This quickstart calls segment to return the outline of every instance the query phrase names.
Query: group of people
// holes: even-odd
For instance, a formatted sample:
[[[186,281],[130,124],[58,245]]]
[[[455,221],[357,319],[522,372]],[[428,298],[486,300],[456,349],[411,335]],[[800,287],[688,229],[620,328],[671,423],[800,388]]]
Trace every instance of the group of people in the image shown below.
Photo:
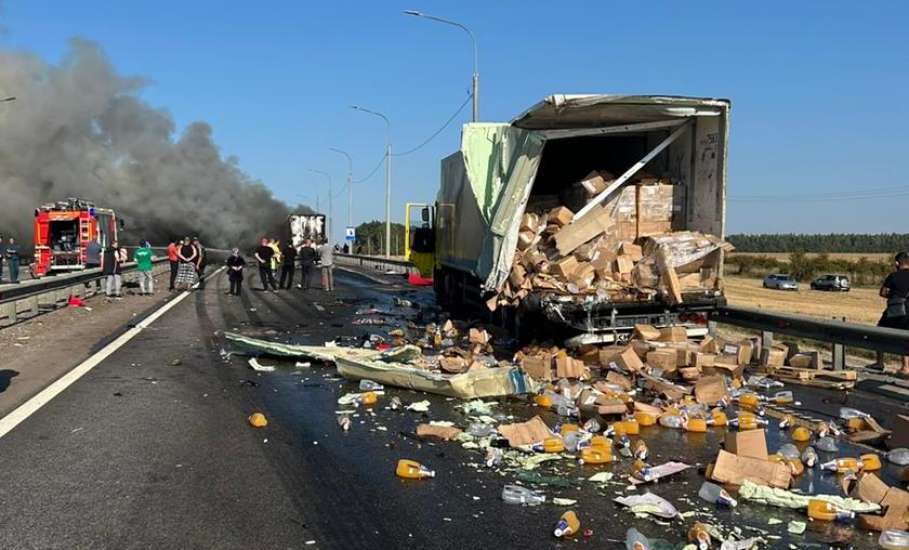
[[[183,237],[182,241],[171,239],[166,250],[167,255],[170,265],[169,291],[184,290],[192,288],[198,283],[198,288],[204,288],[204,272],[207,265],[207,253],[198,238]]]
[[[292,242],[282,247],[279,241],[263,237],[253,255],[255,259],[262,290],[276,292],[280,289],[293,289],[297,267],[301,273],[301,280],[297,287],[308,291],[312,286],[312,276],[318,262],[321,272],[321,289],[328,291],[334,291],[333,269],[334,265],[333,247],[324,242],[319,244],[308,238],[296,247]],[[234,248],[231,255],[226,261],[230,286],[229,295],[240,295],[244,278],[243,273],[246,262],[238,249]],[[279,280],[276,278],[280,270]]]
[[[5,242],[4,236],[0,235],[0,282],[3,282],[3,267],[5,263],[8,269],[10,282],[15,284],[19,284],[20,250],[19,245],[15,243],[15,239],[11,237]]]
[[[129,261],[129,255],[127,249],[119,246],[117,241],[111,242],[109,246],[103,247],[95,240],[87,246],[86,257],[87,267],[100,267],[104,280],[105,295],[110,299],[120,299],[122,295],[122,266]],[[139,277],[140,295],[154,295],[153,262],[155,258],[149,241],[144,241],[133,250],[132,259],[136,264],[135,269]]]

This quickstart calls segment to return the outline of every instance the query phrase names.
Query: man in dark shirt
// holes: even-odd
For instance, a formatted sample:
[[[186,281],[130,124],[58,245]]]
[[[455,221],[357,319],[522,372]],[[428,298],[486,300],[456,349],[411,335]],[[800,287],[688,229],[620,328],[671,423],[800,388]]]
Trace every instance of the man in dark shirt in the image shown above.
[[[293,280],[295,272],[295,268],[297,255],[297,250],[291,242],[288,242],[282,250],[282,258],[281,273],[279,287],[283,289],[291,289],[293,285]]]
[[[301,275],[302,279],[300,287],[304,290],[309,290],[311,285],[311,276],[314,269],[317,254],[314,248],[311,240],[307,239],[304,243],[299,253],[301,269]]]
[[[11,283],[18,284],[20,257],[20,247],[15,243],[15,239],[11,237],[6,247],[2,251],[7,263],[9,270]]]
[[[239,249],[233,247],[232,254],[226,261],[226,262],[230,284],[230,290],[225,294],[240,296],[243,278],[243,269],[245,265],[245,260],[239,253]]]
[[[878,324],[883,327],[900,329],[909,331],[909,314],[907,302],[909,298],[909,252],[899,252],[895,258],[895,271],[887,276],[880,290],[880,296],[887,299],[887,306]],[[903,356],[901,374],[909,376],[909,356]]]
[[[269,245],[269,240],[266,238],[262,238],[260,244],[255,253],[256,258],[259,270],[259,277],[263,287],[263,291],[267,291],[270,284],[274,292],[277,292],[277,285],[270,267],[271,261],[275,251]]]

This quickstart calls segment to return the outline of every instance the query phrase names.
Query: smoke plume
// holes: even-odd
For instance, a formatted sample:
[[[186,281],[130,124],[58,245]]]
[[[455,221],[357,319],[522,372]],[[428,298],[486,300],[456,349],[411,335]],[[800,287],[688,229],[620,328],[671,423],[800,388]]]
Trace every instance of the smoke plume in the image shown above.
[[[235,158],[223,158],[212,138],[212,128],[205,122],[193,122],[178,134],[170,114],[151,106],[137,97],[146,81],[118,74],[97,44],[75,39],[59,65],[52,65],[29,53],[0,51],[0,97],[15,96],[16,102],[0,103],[0,233],[30,242],[33,209],[43,203],[77,196],[94,202],[97,206],[115,209],[128,226],[121,240],[131,242],[146,239],[157,245],[172,236],[199,235],[207,246],[222,247],[249,245],[259,236],[273,230],[288,215],[287,205],[275,199],[263,184],[242,172]]]

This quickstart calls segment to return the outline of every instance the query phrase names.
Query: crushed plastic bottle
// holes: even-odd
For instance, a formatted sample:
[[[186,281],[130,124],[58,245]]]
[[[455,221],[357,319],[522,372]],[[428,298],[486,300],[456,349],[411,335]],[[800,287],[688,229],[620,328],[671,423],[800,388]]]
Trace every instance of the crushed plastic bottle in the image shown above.
[[[632,474],[637,478],[642,481],[649,482],[654,479],[654,474],[651,467],[642,461],[636,459],[632,466]]]
[[[371,406],[376,404],[378,399],[377,394],[371,391],[368,391],[359,395],[358,401],[360,405],[367,406]]]
[[[656,416],[650,413],[641,411],[637,411],[634,413],[634,417],[637,421],[640,427],[647,427],[652,426],[658,422]]]
[[[634,528],[629,528],[626,533],[626,539],[625,544],[626,550],[651,550],[650,542],[648,538]]]
[[[389,406],[390,410],[397,410],[401,408],[402,408],[403,404],[401,400],[398,396],[393,396],[390,401]]]
[[[792,415],[785,415],[779,422],[778,428],[782,430],[786,429],[793,424],[794,419]]]
[[[567,403],[563,401],[556,406],[556,410],[558,415],[566,417],[578,417],[579,413],[578,408],[572,403]]]
[[[801,454],[798,448],[794,444],[790,443],[786,443],[781,445],[778,451],[778,453],[787,458],[800,458]]]
[[[474,422],[468,425],[466,432],[469,435],[476,438],[481,438],[488,437],[496,433],[496,429],[491,425],[480,422]]]
[[[643,440],[639,439],[634,444],[633,456],[637,459],[642,461],[647,459],[649,452],[648,448],[646,444]]]
[[[838,452],[838,446],[836,442],[832,437],[828,436],[823,436],[818,439],[815,445],[818,450],[825,452]]]
[[[809,499],[807,511],[810,518],[817,521],[832,521],[843,522],[851,520],[855,517],[855,513],[851,511],[839,509],[833,504],[828,501],[817,499]]]
[[[659,420],[659,424],[664,427],[677,429],[681,429],[684,423],[682,418],[677,415],[665,414],[660,416]]]
[[[853,418],[857,418],[864,419],[870,416],[868,414],[853,408],[847,407],[841,407],[839,411],[839,418],[843,420],[848,420]]]
[[[406,459],[400,459],[397,464],[396,473],[399,477],[406,479],[416,479],[431,478],[435,477],[435,472],[415,461]]]
[[[486,453],[485,462],[487,467],[490,468],[496,467],[502,463],[504,456],[504,452],[502,449],[493,447],[488,447]]]
[[[855,472],[859,471],[861,468],[861,462],[854,458],[845,457],[847,458],[838,458],[821,464],[821,469],[827,471],[834,471],[838,473]]]
[[[563,437],[564,447],[570,452],[575,452],[579,449],[586,446],[586,442],[592,438],[592,434],[587,432],[575,431],[574,432],[570,432]]]
[[[561,517],[554,530],[554,536],[560,538],[577,534],[580,529],[580,522],[574,511],[566,511]]]
[[[737,506],[737,501],[724,489],[720,486],[706,480],[702,485],[697,495],[702,499],[710,503],[724,506],[733,507]]]
[[[371,380],[366,379],[362,379],[359,384],[359,388],[361,392],[370,391],[381,391],[385,388],[383,385]]]
[[[545,495],[541,493],[519,485],[508,484],[504,486],[501,495],[502,500],[509,504],[518,504],[530,506],[535,506],[544,503],[546,499]]]
[[[905,448],[898,448],[890,451],[887,455],[887,460],[892,463],[900,466],[904,466],[909,465],[909,449]]]
[[[349,431],[352,422],[350,415],[340,415],[337,419],[340,428],[344,431]]]
[[[909,549],[909,532],[901,530],[890,529],[882,532],[878,540],[878,543],[881,548],[887,550],[904,550]]]
[[[801,457],[802,462],[809,468],[814,468],[818,461],[818,456],[816,452],[813,447],[809,446],[805,450],[802,454]]]

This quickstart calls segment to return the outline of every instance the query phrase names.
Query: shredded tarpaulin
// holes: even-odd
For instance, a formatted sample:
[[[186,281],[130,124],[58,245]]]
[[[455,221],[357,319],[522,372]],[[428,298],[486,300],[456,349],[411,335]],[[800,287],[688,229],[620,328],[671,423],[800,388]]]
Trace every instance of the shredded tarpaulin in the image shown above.
[[[739,497],[747,500],[777,507],[793,509],[807,509],[809,500],[814,499],[824,500],[832,503],[839,509],[860,513],[872,513],[880,510],[879,504],[867,503],[856,499],[824,494],[810,495],[799,494],[779,488],[773,488],[745,481],[738,490]]]
[[[261,365],[254,356],[248,360],[249,366],[254,370],[258,372],[271,372],[275,371],[275,367],[271,366]]]
[[[616,497],[614,501],[627,507],[636,514],[648,514],[667,519],[672,519],[678,515],[678,511],[672,504],[661,497],[652,493],[646,493],[641,495],[632,495],[624,497]]]

